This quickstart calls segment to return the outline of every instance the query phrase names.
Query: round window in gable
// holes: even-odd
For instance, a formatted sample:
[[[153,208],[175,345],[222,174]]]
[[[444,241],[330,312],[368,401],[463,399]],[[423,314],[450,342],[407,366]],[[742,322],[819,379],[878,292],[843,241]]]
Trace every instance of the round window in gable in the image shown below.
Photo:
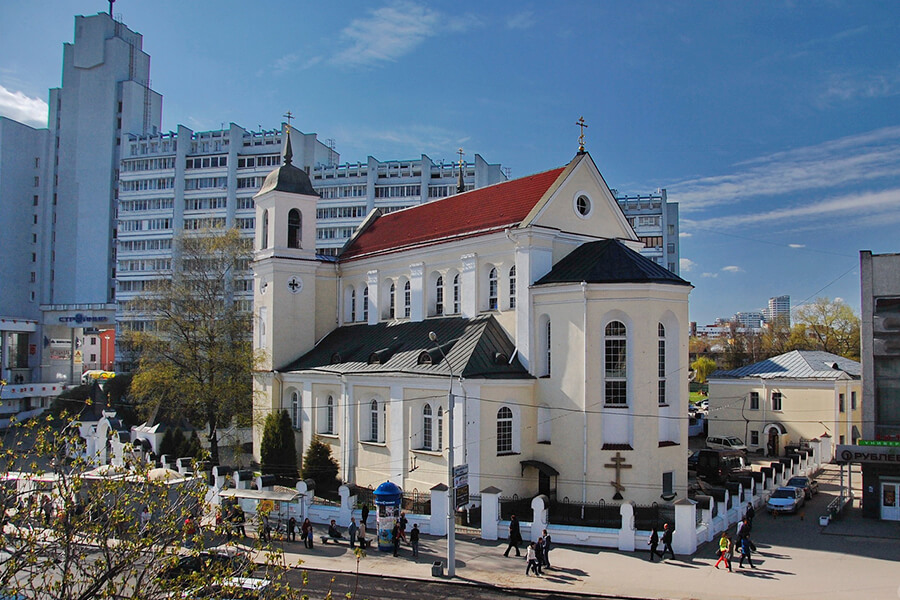
[[[575,210],[577,215],[582,218],[587,218],[592,211],[592,203],[588,196],[580,193],[575,200]]]

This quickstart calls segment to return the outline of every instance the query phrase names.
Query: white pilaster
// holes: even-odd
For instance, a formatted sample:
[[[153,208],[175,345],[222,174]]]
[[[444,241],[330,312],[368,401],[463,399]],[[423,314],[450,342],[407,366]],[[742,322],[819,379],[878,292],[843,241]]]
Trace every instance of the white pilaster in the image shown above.
[[[477,255],[473,253],[464,255],[461,258],[462,265],[461,282],[461,313],[463,317],[472,318],[478,314],[478,300],[479,296],[477,272]]]
[[[425,314],[424,263],[421,262],[410,265],[411,310],[410,315],[410,321],[414,322],[423,321]]]
[[[381,308],[379,302],[379,275],[378,270],[371,270],[367,272],[367,285],[369,298],[368,315],[368,325],[376,325],[379,321]]]

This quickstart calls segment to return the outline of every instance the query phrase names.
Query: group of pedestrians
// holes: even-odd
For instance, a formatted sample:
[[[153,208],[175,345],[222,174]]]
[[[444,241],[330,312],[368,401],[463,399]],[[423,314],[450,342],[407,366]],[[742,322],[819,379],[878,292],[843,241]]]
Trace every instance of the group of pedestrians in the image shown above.
[[[552,541],[548,532],[545,528],[536,541],[529,543],[526,549],[526,575],[533,572],[537,576],[543,576],[543,568],[550,568],[549,553]],[[504,553],[504,557],[509,557],[510,550],[515,550],[516,557],[521,557],[519,546],[523,541],[519,522],[516,515],[511,515],[508,531],[508,545]]]
[[[668,552],[674,560],[675,554],[672,546],[674,530],[667,521],[663,526],[663,534],[661,539],[656,526],[652,529],[650,538],[647,540],[650,547],[650,562],[654,562],[654,556],[658,556],[661,560],[665,560],[665,554]],[[661,554],[658,550],[659,543],[662,542],[664,548]]]
[[[717,570],[720,564],[724,562],[725,566],[729,572],[733,572],[731,565],[735,551],[739,552],[741,556],[738,567],[742,568],[746,559],[750,568],[757,569],[752,560],[752,553],[756,551],[756,547],[750,537],[755,511],[752,504],[748,504],[747,512],[738,526],[736,540],[732,540],[727,531],[723,531],[719,541],[718,553],[719,557],[714,566]]]

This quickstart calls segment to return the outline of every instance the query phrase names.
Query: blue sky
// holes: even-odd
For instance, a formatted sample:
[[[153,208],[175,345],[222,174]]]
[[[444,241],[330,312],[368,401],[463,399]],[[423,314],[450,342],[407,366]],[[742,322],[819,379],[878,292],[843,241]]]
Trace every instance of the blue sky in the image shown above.
[[[900,40],[900,2],[484,2],[428,3],[409,0],[356,2],[118,0],[114,13],[144,37],[144,48],[151,56],[152,87],[163,95],[163,128],[171,130],[180,122],[198,131],[216,129],[232,121],[247,128],[277,128],[288,109],[298,116],[295,127],[334,141],[343,161],[405,159],[426,153],[433,159],[454,160],[458,146],[510,168],[514,178],[566,164],[577,150],[576,118],[585,116],[587,147],[610,186],[634,195],[664,187],[681,208],[682,276],[694,283],[690,317],[703,324],[738,311],[762,308],[770,296],[790,294],[795,304],[821,296],[840,297],[859,310],[858,251],[900,252]],[[73,40],[74,15],[107,11],[107,2],[95,0],[0,3],[0,114],[45,127],[47,88],[60,85],[62,44]]]

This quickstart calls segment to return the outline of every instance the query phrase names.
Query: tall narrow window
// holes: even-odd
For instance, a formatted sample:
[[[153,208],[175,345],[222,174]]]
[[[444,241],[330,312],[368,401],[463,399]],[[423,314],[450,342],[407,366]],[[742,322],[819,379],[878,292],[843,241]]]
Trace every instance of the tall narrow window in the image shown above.
[[[777,411],[782,411],[782,392],[772,392],[772,410]]]
[[[291,421],[293,428],[299,430],[300,428],[300,401],[298,392],[294,391],[291,395]]]
[[[453,314],[460,314],[460,274],[455,274],[453,281]]]
[[[268,238],[269,218],[269,214],[268,209],[264,209],[262,217],[262,224],[261,239],[260,248],[264,249],[268,248]]]
[[[498,307],[498,276],[496,268],[492,268],[489,273],[488,288],[488,310],[496,310]]]
[[[509,307],[513,310],[516,306],[516,266],[511,266],[509,273]]]
[[[443,315],[444,311],[444,290],[443,277],[439,276],[435,283],[435,315]]]
[[[288,248],[301,249],[302,233],[302,217],[300,211],[297,209],[290,209],[288,216]]]
[[[666,404],[666,351],[665,328],[663,324],[659,322],[658,327],[658,403],[661,405]]]
[[[497,417],[497,454],[510,453],[513,451],[513,442],[512,438],[513,430],[513,415],[511,410],[507,407],[501,407],[498,412]]]
[[[328,396],[326,403],[326,433],[330,434],[334,434],[334,401],[332,396]]]
[[[423,408],[423,432],[422,440],[423,438],[422,448],[428,450],[432,450],[432,409],[430,404],[425,404]]]
[[[369,298],[368,285],[363,290],[363,311],[362,320],[366,322],[368,321],[369,305]]]
[[[396,287],[393,282],[390,287],[389,294],[389,318],[395,318],[395,301]]]
[[[370,404],[370,430],[369,435],[370,441],[377,442],[379,441],[379,409],[377,400],[373,399]]]
[[[605,327],[605,362],[604,366],[605,380],[605,404],[610,405],[627,405],[627,381],[626,360],[627,354],[626,329],[624,324],[618,321],[612,321]]]
[[[436,444],[435,451],[442,451],[443,431],[443,408],[439,406],[437,413],[437,423]]]
[[[355,289],[350,289],[350,322],[356,322],[356,294]]]
[[[551,334],[551,323],[549,318],[546,323],[545,338],[545,354],[546,358],[545,369],[545,375],[550,377],[551,373],[551,357],[552,353]]]
[[[750,410],[759,410],[759,392],[750,392]]]
[[[411,284],[408,280],[404,285],[404,317],[409,319],[411,312]]]

